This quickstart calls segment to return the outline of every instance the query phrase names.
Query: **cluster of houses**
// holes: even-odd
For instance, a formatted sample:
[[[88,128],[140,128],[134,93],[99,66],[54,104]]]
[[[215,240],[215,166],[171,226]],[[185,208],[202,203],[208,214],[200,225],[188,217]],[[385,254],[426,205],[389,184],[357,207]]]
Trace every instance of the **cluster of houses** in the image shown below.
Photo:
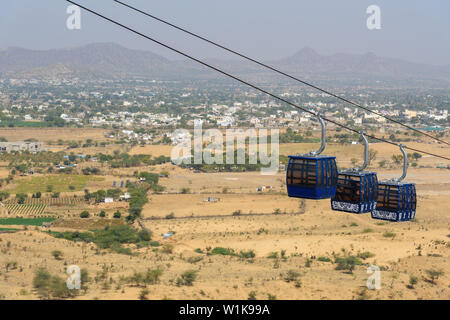
[[[146,125],[154,127],[171,126],[177,125],[181,119],[181,116],[177,116],[175,117],[171,116],[166,113],[162,113],[158,114],[146,112],[136,112],[134,113],[126,111],[121,111],[116,113],[114,112],[110,112],[107,114],[103,114],[99,112],[89,118],[89,123],[94,126],[100,126],[107,125],[112,126],[114,125],[124,127],[130,127],[137,124],[142,125]]]
[[[0,152],[5,152],[7,153],[16,151],[17,152],[22,152],[27,151],[33,153],[39,152],[41,151],[45,151],[43,142],[32,142],[22,141],[19,141],[15,142],[0,142]]]

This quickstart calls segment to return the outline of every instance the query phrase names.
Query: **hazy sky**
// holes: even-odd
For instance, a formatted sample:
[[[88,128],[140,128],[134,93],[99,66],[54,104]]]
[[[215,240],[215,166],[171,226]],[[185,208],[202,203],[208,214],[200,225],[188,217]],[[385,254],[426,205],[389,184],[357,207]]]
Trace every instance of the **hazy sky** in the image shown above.
[[[192,30],[256,58],[275,59],[289,56],[307,45],[321,54],[373,52],[381,56],[400,58],[416,62],[435,64],[450,64],[450,0],[307,0],[164,0],[122,0],[170,21]],[[15,46],[37,49],[72,47],[94,42],[116,42],[130,48],[146,49],[171,58],[180,58],[154,44],[86,12],[81,13],[81,30],[67,30],[66,25],[68,3],[63,0],[3,0],[0,9],[0,47]],[[171,45],[200,57],[233,58],[231,56],[129,10],[109,0],[75,0],[81,4],[102,12],[107,15]],[[368,30],[366,24],[366,8],[374,3],[381,8],[381,30]]]

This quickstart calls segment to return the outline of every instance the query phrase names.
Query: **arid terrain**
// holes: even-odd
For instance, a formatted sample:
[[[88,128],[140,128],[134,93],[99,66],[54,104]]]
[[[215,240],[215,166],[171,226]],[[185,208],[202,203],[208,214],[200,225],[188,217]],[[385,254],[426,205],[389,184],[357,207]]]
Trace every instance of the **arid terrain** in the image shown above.
[[[417,166],[409,168],[406,180],[417,184],[418,204],[415,221],[395,223],[372,219],[370,214],[355,215],[330,210],[330,200],[304,200],[288,197],[285,190],[285,175],[282,169],[277,175],[262,175],[258,172],[196,172],[167,163],[127,168],[107,168],[101,163],[88,163],[90,167],[100,167],[100,173],[93,175],[66,175],[62,181],[59,174],[41,173],[17,177],[1,189],[12,194],[28,193],[26,205],[46,204],[38,216],[58,218],[48,226],[6,224],[18,214],[10,213],[14,205],[4,201],[4,209],[0,215],[7,222],[0,226],[0,299],[42,299],[33,284],[36,270],[41,267],[65,280],[67,266],[76,265],[87,271],[89,280],[73,299],[181,299],[450,299],[450,169],[437,168],[441,161],[425,155],[417,161]],[[125,213],[128,209],[128,202],[96,203],[82,200],[85,190],[111,189],[115,181],[134,180],[134,171],[168,172],[168,177],[160,177],[159,184],[164,187],[164,192],[148,192],[148,202],[144,205],[140,219],[131,223],[132,228],[151,230],[154,246],[123,245],[131,250],[131,255],[100,248],[92,242],[76,242],[56,237],[51,233],[66,231],[84,232],[127,224]],[[370,169],[378,172],[379,181],[401,175],[401,167],[391,161],[391,155],[400,153],[394,146],[374,144],[370,147],[378,153]],[[351,167],[353,158],[361,159],[362,149],[361,145],[344,145],[330,144],[324,153],[338,156],[338,167]],[[130,148],[129,154],[170,155],[171,146],[161,145]],[[381,289],[367,290],[368,267],[373,265],[380,269]],[[299,153],[315,148],[318,144],[281,144],[280,155]],[[450,156],[450,149],[438,144],[410,143],[411,147]],[[39,133],[7,129],[1,129],[0,136],[23,140]],[[44,195],[50,180],[54,191],[61,191],[57,201],[45,196],[39,200],[30,196],[41,189]],[[104,131],[84,130],[79,139],[104,139]],[[147,283],[136,279],[149,270],[160,270],[158,279]],[[353,257],[357,263],[351,268],[339,268],[339,259]],[[197,275],[191,283],[180,281],[188,270]],[[56,141],[54,133],[43,131],[42,141]],[[119,147],[108,145],[95,151],[110,154]],[[9,173],[8,162],[3,162],[0,175],[5,178]],[[64,129],[58,136],[67,141],[73,133]],[[80,219],[80,212],[90,211],[90,218]],[[121,218],[112,218],[115,211],[123,212]],[[378,163],[384,159],[388,164],[380,169]],[[76,171],[88,166],[82,162]],[[106,211],[106,217],[98,216],[101,211]],[[30,218],[38,215],[30,211]],[[75,151],[88,153],[87,149]]]

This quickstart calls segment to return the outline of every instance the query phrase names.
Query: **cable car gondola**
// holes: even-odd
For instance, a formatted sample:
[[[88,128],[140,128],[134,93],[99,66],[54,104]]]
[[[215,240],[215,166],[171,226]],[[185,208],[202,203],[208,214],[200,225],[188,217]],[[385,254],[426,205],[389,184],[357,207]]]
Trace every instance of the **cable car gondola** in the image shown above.
[[[364,163],[359,169],[358,167],[345,171],[339,172],[337,183],[336,192],[334,196],[331,200],[331,207],[333,210],[353,213],[357,214],[371,212],[375,209],[377,203],[378,187],[378,183],[377,174],[374,172],[365,172],[364,170],[368,164],[368,142],[364,134],[361,132],[361,137],[363,138],[365,151],[364,152]]]
[[[323,119],[318,115],[319,120],[322,128],[321,146],[318,151],[313,151],[308,154],[302,155],[289,156],[289,161],[286,173],[286,180],[288,195],[290,197],[313,199],[324,199],[333,197],[335,193],[336,189],[337,178],[338,172],[336,164],[336,157],[323,155],[319,154],[324,150],[326,141],[326,128]]]
[[[378,200],[375,210],[372,211],[371,218],[392,221],[408,221],[414,219],[416,211],[416,189],[414,183],[401,182],[406,177],[407,171],[407,155],[404,149],[404,145],[399,145],[404,158],[403,171],[401,178],[383,181],[379,183]]]

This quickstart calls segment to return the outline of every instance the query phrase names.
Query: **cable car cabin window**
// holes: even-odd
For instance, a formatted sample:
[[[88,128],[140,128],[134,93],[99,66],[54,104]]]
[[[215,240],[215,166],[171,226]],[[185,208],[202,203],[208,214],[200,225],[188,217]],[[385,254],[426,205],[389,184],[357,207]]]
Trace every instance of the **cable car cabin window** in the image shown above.
[[[316,161],[313,159],[291,159],[288,167],[287,178],[287,184],[290,185],[309,187],[316,187],[316,170],[319,170],[316,166]]]
[[[400,201],[400,197],[399,186],[394,185],[379,184],[378,193],[379,191],[378,197],[377,210],[397,211],[399,207]]]
[[[333,200],[338,201],[355,203],[359,203],[361,198],[360,193],[361,185],[359,176],[348,175],[344,174],[339,174],[338,179],[337,188],[335,196]]]

